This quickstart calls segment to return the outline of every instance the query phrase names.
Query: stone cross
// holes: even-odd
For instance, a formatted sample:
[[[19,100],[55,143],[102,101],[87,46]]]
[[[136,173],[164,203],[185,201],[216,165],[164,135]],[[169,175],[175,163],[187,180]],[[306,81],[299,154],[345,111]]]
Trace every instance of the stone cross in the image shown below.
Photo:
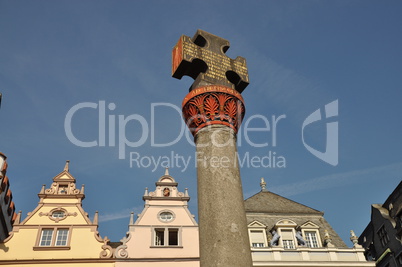
[[[249,83],[245,58],[239,57],[232,59],[227,57],[225,53],[229,47],[229,41],[206,32],[199,30],[191,40],[188,36],[182,35],[172,52],[172,76],[179,79],[185,75],[196,79],[182,102],[183,116],[194,137],[196,146],[199,233],[200,247],[200,267],[216,267],[221,266],[252,267],[252,262],[245,209],[237,154],[236,135],[245,113],[245,106],[241,93]],[[222,164],[216,164],[209,159],[217,159]]]
[[[188,36],[182,35],[173,50],[172,77],[180,79],[185,75],[192,77],[195,81],[190,88],[190,91],[200,86],[204,86],[213,84],[226,86],[236,90],[240,93],[246,88],[249,83],[248,73],[245,58],[239,56],[235,59],[229,58],[225,53],[229,48],[231,44],[227,40],[209,33],[202,30],[198,30],[192,39]]]

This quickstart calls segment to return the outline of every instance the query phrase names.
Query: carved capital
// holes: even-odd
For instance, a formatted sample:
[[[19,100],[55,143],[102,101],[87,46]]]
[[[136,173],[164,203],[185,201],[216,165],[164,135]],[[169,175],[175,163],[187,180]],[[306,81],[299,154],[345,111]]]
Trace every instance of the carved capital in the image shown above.
[[[183,115],[184,119],[194,137],[199,130],[206,126],[218,124],[227,126],[233,129],[237,133],[245,114],[245,108],[244,101],[240,93],[235,90],[225,86],[217,85],[211,85],[207,86],[201,87],[192,90],[184,99],[182,105]]]

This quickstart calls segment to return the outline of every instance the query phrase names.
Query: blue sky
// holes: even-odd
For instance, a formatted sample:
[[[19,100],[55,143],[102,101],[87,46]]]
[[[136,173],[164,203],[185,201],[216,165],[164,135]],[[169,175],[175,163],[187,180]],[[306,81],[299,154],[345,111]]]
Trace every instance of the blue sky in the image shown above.
[[[162,147],[152,145],[151,135],[157,143],[168,143],[176,139],[184,126],[179,113],[172,106],[179,107],[192,81],[188,76],[179,81],[171,77],[171,51],[181,34],[192,36],[199,28],[227,39],[232,43],[227,55],[233,58],[240,56],[246,57],[251,82],[243,93],[246,106],[246,122],[250,117],[248,127],[265,128],[263,117],[272,122],[272,117],[286,116],[277,125],[275,147],[272,142],[273,131],[250,131],[246,137],[254,143],[269,143],[264,147],[253,147],[246,139],[244,130],[239,138],[239,155],[261,158],[270,154],[285,159],[286,167],[260,166],[243,166],[241,172],[245,198],[259,192],[260,177],[266,178],[267,189],[301,203],[325,212],[325,217],[349,246],[349,229],[360,234],[370,219],[370,204],[383,202],[401,180],[402,168],[401,72],[402,66],[402,3],[398,1],[179,1],[89,1],[0,1],[0,91],[3,95],[0,117],[0,150],[8,156],[8,173],[17,209],[25,215],[36,207],[41,184],[50,185],[53,177],[62,171],[66,160],[70,160],[70,172],[76,177],[78,186],[85,183],[86,195],[83,207],[92,217],[97,209],[100,215],[100,234],[118,242],[127,230],[129,212],[139,213],[143,206],[142,195],[146,186],[154,190],[154,183],[164,172],[164,166],[130,166],[129,154],[137,155],[145,165],[148,159],[175,156],[191,160],[187,168],[171,163],[170,174],[178,181],[181,192],[187,187],[192,198],[189,207],[192,213],[197,214],[196,171],[194,164],[194,145],[183,136],[173,145]],[[338,122],[339,131],[338,164],[333,166],[317,158],[307,150],[302,141],[302,126],[305,119],[313,112],[338,99],[338,116],[316,122],[304,128],[305,142],[316,150],[325,151],[327,122]],[[72,116],[71,128],[75,137],[84,142],[98,141],[98,146],[80,148],[69,139],[65,129],[65,118],[72,107],[88,102],[98,108],[82,108]],[[115,145],[109,142],[109,120],[106,124],[105,145],[99,147],[99,105],[106,105],[105,118],[115,117]],[[136,147],[125,146],[124,160],[119,158],[122,148],[117,145],[124,135],[130,142],[145,141]],[[150,131],[144,134],[144,127],[137,119],[120,125],[118,117],[143,118]]]

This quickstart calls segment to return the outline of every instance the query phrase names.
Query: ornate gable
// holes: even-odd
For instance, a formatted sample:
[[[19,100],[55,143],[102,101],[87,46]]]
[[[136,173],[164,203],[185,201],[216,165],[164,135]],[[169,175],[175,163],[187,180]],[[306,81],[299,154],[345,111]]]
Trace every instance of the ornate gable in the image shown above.
[[[178,183],[177,183],[173,177],[169,175],[169,172],[167,167],[164,175],[160,177],[156,183],[155,182],[156,187],[155,191],[151,192],[148,192],[148,188],[145,189],[145,192],[143,198],[145,200],[168,200],[166,199],[174,200],[189,201],[190,199],[187,188],[186,187],[185,192],[179,192],[177,188]]]
[[[3,255],[0,250],[0,257],[7,260],[17,259],[45,259],[50,258],[56,261],[68,258],[91,258],[95,259],[112,257],[113,249],[106,243],[109,241],[106,237],[102,239],[98,232],[98,215],[97,211],[92,222],[87,214],[82,207],[82,200],[84,197],[84,187],[77,189],[75,185],[76,180],[69,172],[69,162],[67,161],[63,171],[54,177],[51,186],[46,189],[45,184],[38,195],[40,199],[37,207],[21,222],[21,211],[17,216],[11,236],[5,242],[10,251]],[[21,251],[26,252],[21,255]]]
[[[43,185],[42,189],[38,195],[42,200],[46,198],[75,198],[81,200],[85,199],[84,190],[84,184],[81,189],[77,189],[75,184],[76,180],[69,172],[69,161],[67,161],[63,171],[57,175],[53,178],[53,182],[48,189],[45,189],[45,185]]]

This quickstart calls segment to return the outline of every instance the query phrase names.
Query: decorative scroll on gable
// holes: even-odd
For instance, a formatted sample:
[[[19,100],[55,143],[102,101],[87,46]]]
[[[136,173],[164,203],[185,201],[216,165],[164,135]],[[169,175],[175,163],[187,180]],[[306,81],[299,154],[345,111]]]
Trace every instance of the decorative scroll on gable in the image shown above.
[[[50,188],[45,190],[45,194],[52,195],[50,194],[67,195],[76,195],[81,193],[81,190],[77,189],[75,183],[62,183],[54,182],[50,187]]]

